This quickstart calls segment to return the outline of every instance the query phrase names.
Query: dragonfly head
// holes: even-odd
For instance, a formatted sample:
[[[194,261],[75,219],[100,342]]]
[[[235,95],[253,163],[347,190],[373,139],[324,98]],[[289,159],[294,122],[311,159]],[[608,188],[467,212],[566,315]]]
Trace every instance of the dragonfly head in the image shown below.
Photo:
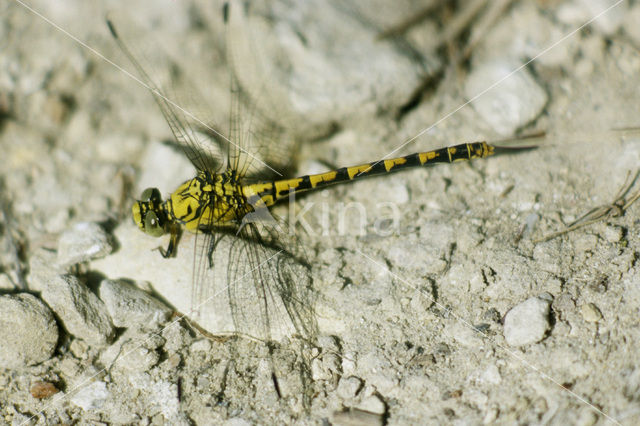
[[[141,195],[141,199],[135,202],[132,207],[132,212],[134,221],[142,231],[151,236],[158,237],[164,234],[166,222],[164,212],[162,208],[162,199],[158,188],[146,188]]]

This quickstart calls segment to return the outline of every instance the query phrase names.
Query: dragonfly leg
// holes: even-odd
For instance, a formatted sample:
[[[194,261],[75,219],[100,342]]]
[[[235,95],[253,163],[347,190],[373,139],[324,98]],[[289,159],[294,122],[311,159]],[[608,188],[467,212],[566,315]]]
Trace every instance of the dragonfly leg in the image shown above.
[[[213,255],[216,245],[214,242],[213,244],[209,244],[207,255],[208,260],[209,264],[209,268],[212,269],[213,267]]]
[[[180,227],[176,225],[172,225],[170,229],[170,240],[166,250],[161,247],[157,247],[164,258],[167,258],[175,256],[176,252],[177,245],[180,238],[181,232]]]

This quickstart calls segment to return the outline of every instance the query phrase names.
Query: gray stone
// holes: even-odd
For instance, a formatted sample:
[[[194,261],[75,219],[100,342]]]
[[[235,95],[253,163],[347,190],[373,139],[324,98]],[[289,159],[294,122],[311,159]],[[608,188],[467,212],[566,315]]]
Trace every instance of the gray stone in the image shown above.
[[[277,114],[279,119],[291,114],[304,115],[304,127],[314,123],[323,127],[332,122],[342,122],[355,105],[361,110],[374,99],[386,107],[403,104],[419,83],[425,68],[409,55],[393,48],[393,44],[377,42],[375,30],[340,7],[331,3],[313,2],[296,2],[284,7],[276,2],[272,3],[273,9],[266,13],[275,14],[283,18],[275,32],[267,30],[269,22],[256,23],[264,18],[257,14],[248,16],[238,7],[230,7],[227,36],[234,47],[234,61],[235,71],[241,85],[250,93],[264,93],[266,75],[274,76],[268,82],[268,96],[262,96],[252,99],[269,119],[274,112],[273,98],[278,100]],[[316,18],[318,7],[322,7],[324,18],[332,24],[330,30]],[[265,50],[252,48],[252,37],[259,37]],[[286,62],[273,60],[278,57],[289,58]],[[255,32],[246,31],[247,26],[251,26]],[[373,62],[366,60],[372,57],[377,58]],[[262,58],[255,53],[264,53]]]
[[[489,364],[485,369],[480,375],[480,379],[484,382],[492,385],[496,385],[500,383],[502,379],[499,368],[494,364]]]
[[[596,322],[600,321],[603,317],[601,312],[595,304],[591,303],[586,303],[581,306],[581,314],[584,320],[588,322]]]
[[[363,385],[362,380],[357,377],[351,376],[341,378],[338,384],[337,393],[339,397],[345,400],[355,397],[356,395],[361,389]]]
[[[606,226],[604,229],[604,237],[608,242],[612,243],[616,243],[622,240],[624,235],[624,231],[622,227],[618,226]]]
[[[103,280],[100,285],[99,290],[99,294],[100,298],[104,303],[113,323],[117,327],[138,327],[153,328],[167,320],[171,314],[172,310],[156,299],[144,291],[136,287],[125,282],[109,280]]]
[[[473,107],[484,120],[497,132],[504,135],[511,135],[518,129],[535,119],[542,111],[547,102],[547,95],[543,88],[538,84],[526,68],[514,72],[521,64],[501,61],[494,61],[477,66],[468,77],[465,87],[465,95],[470,100]]]
[[[180,411],[180,405],[178,385],[165,380],[155,380],[150,374],[143,372],[128,375],[129,382],[131,387],[140,391],[140,398],[144,398],[146,403],[152,406],[158,407],[160,412],[170,424],[174,424],[182,421],[184,415]]]
[[[34,250],[29,259],[28,280],[30,290],[36,292],[41,292],[44,288],[52,276],[65,273],[65,269],[57,265],[56,254],[54,251],[43,248],[39,248]]]
[[[43,303],[33,295],[26,293],[0,296],[0,365],[6,368],[13,368],[40,363],[50,358],[55,350],[59,335],[58,328],[51,310]]]
[[[103,344],[109,341],[113,334],[114,330],[105,306],[99,298],[94,294],[75,277],[71,275],[60,275],[48,281],[42,293],[42,297],[51,308],[58,316],[69,333],[92,344]]]
[[[550,301],[537,297],[532,297],[514,307],[506,314],[504,322],[504,335],[508,344],[514,346],[523,346],[541,341],[550,327],[549,319],[550,307]]]
[[[58,241],[58,264],[67,266],[94,259],[103,257],[112,252],[113,248],[109,236],[98,224],[90,222],[82,222],[74,225],[70,228],[63,232]]]
[[[357,406],[357,408],[366,412],[381,415],[385,414],[386,408],[385,403],[379,396],[375,395],[371,395],[365,398],[364,398],[362,402]]]
[[[120,335],[117,341],[101,352],[100,357],[100,362],[104,365],[109,366],[110,371],[114,372],[119,371],[128,374],[134,372],[141,372],[148,371],[160,362],[160,352],[165,340],[154,331],[150,332],[141,333],[139,329],[134,328],[130,328]]]
[[[73,404],[84,410],[98,409],[102,407],[107,399],[110,395],[105,382],[101,381],[96,381],[77,390],[75,394],[69,399]]]

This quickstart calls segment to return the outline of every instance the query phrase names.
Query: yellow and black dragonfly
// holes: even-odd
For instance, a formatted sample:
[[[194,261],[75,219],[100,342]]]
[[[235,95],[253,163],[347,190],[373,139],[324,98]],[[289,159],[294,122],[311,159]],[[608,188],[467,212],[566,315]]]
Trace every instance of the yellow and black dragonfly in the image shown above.
[[[253,151],[258,144],[252,140],[258,133],[242,127],[240,120],[232,120],[228,135],[213,136],[223,154],[222,158],[212,150],[204,149],[197,137],[197,130],[179,106],[166,97],[123,42],[112,23],[107,21],[111,34],[153,96],[180,146],[197,170],[196,176],[182,183],[164,200],[157,188],[147,188],[132,206],[133,218],[140,230],[153,237],[169,234],[168,246],[160,251],[165,258],[174,255],[183,229],[195,233],[198,249],[194,263],[192,282],[197,300],[209,296],[207,270],[218,267],[213,260],[213,254],[222,239],[229,238],[229,255],[226,264],[226,289],[235,331],[269,342],[283,335],[297,335],[312,343],[319,333],[314,310],[315,293],[311,284],[308,266],[293,238],[282,231],[282,227],[272,216],[270,207],[305,192],[319,190],[338,184],[352,182],[375,175],[383,175],[412,168],[485,158],[495,154],[519,152],[533,147],[501,147],[482,142],[465,143],[434,150],[342,168],[322,173],[289,178],[256,179],[252,172],[261,153]],[[240,89],[237,80],[232,77],[232,88],[239,97]],[[237,110],[232,112],[232,117],[237,118]]]

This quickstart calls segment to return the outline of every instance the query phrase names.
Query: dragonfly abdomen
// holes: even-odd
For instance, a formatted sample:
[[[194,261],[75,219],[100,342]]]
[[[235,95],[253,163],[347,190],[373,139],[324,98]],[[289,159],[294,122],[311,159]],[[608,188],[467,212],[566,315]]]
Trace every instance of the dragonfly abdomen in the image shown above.
[[[268,207],[295,194],[323,188],[328,186],[352,181],[369,176],[385,174],[416,167],[427,166],[438,163],[449,163],[487,157],[493,153],[494,147],[484,142],[476,142],[462,144],[431,151],[411,154],[406,156],[383,160],[365,164],[342,168],[318,174],[301,176],[296,178],[250,185],[243,188],[245,194],[258,195]]]

